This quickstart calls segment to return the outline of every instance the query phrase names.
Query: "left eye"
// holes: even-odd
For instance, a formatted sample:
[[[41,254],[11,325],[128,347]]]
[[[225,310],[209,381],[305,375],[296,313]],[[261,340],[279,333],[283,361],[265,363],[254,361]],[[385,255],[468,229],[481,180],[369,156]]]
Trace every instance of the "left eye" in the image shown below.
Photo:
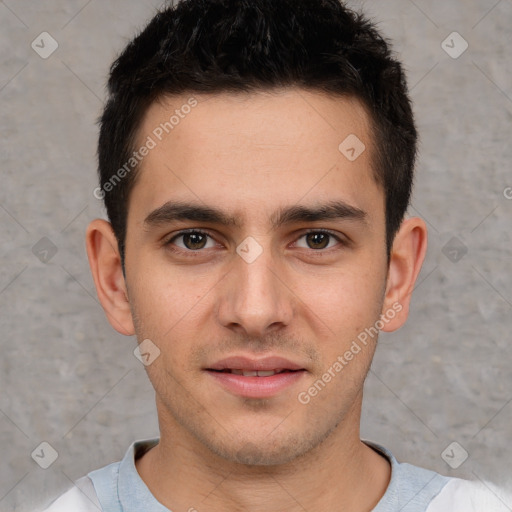
[[[340,241],[337,237],[332,234],[328,232],[320,231],[313,231],[305,234],[300,237],[298,243],[297,241],[297,246],[309,249],[318,250],[329,248],[337,244],[333,244],[330,242],[335,242],[339,243]],[[299,241],[303,239],[305,240],[305,245],[300,246]]]

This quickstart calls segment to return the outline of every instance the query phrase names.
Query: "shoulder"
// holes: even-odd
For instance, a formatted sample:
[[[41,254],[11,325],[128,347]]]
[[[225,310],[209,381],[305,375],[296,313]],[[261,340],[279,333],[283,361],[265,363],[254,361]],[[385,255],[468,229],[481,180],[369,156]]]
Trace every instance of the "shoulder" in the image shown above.
[[[364,442],[375,449],[388,458],[391,464],[391,478],[385,494],[372,512],[395,512],[399,510],[403,512],[512,512],[512,495],[509,490],[501,489],[488,482],[474,481],[444,476],[433,471],[404,462],[398,462],[391,452],[380,445],[365,440]]]
[[[121,510],[119,499],[119,493],[124,492],[127,496],[134,492],[149,491],[145,487],[136,470],[134,461],[138,456],[158,443],[158,437],[134,442],[127,450],[124,457],[121,461],[112,463],[99,469],[90,472],[85,476],[76,481],[74,487],[62,495],[42,512],[95,512]]]
[[[512,504],[512,494],[502,489],[497,488],[489,483],[484,483],[456,478],[452,478],[444,487],[437,497],[432,501],[426,512],[445,512],[449,510],[451,512],[510,512]]]
[[[86,476],[78,480],[73,487],[63,494],[57,499],[47,508],[42,512],[98,512],[102,510],[97,497],[94,487],[90,478]]]

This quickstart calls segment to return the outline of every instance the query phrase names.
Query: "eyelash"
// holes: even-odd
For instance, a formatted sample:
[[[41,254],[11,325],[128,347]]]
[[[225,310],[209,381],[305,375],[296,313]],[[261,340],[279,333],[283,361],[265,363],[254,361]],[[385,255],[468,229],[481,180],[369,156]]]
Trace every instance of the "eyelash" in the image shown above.
[[[200,255],[205,249],[192,250],[173,247],[173,242],[177,239],[188,234],[198,234],[206,236],[209,238],[214,240],[214,238],[208,233],[199,229],[191,229],[187,230],[183,230],[174,235],[169,239],[164,242],[164,246],[170,248],[173,252],[182,253],[186,253],[192,255]],[[333,238],[342,246],[348,246],[348,242],[344,240],[334,233],[329,230],[323,229],[310,229],[300,235],[297,240],[302,238],[312,233],[328,235]],[[327,249],[309,249],[313,252],[319,255],[333,248]]]

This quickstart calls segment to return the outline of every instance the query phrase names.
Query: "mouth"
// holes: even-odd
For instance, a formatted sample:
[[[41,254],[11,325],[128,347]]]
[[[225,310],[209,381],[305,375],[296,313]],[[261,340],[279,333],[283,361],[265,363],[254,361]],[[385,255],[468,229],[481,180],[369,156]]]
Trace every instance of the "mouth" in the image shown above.
[[[207,369],[207,371],[212,371],[220,373],[229,373],[246,377],[270,377],[277,374],[304,371],[304,370],[277,369],[269,370],[257,370],[235,369],[226,368],[221,370]]]
[[[285,358],[275,356],[258,359],[246,356],[232,356],[219,361],[204,369],[208,375],[212,376],[214,382],[230,393],[245,398],[269,398],[277,395],[294,385],[308,372],[304,367]]]

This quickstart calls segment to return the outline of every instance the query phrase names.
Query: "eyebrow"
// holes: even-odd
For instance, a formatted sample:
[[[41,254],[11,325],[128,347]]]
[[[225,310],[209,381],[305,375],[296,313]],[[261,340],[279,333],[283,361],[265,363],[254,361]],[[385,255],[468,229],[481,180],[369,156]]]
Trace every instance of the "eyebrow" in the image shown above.
[[[144,227],[149,228],[178,221],[187,221],[211,223],[229,227],[243,227],[239,216],[231,215],[217,208],[200,204],[176,201],[169,201],[151,212],[144,220]],[[341,200],[337,200],[315,206],[296,205],[280,209],[270,217],[270,223],[274,230],[284,225],[303,222],[311,222],[329,220],[350,220],[366,223],[368,217],[366,212]]]

